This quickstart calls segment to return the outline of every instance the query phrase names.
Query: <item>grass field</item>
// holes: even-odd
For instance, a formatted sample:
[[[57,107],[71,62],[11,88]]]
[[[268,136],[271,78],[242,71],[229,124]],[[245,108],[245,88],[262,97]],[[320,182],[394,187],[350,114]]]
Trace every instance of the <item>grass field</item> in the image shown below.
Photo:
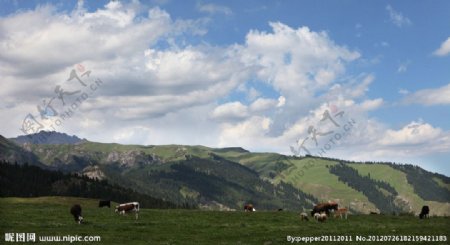
[[[290,212],[256,212],[252,213],[236,212],[223,212],[192,210],[165,210],[141,209],[139,220],[135,220],[133,215],[119,216],[114,213],[114,208],[97,208],[97,200],[65,197],[42,197],[40,198],[1,198],[0,229],[2,236],[6,233],[36,233],[36,237],[58,235],[101,236],[101,242],[94,242],[98,244],[288,244],[286,236],[353,235],[375,235],[445,235],[450,238],[450,217],[433,217],[427,220],[420,220],[416,217],[408,216],[349,216],[349,220],[329,219],[324,223],[300,221],[298,213]],[[69,207],[75,203],[79,203],[83,208],[84,224],[80,225],[76,224],[69,212]],[[341,244],[358,244],[344,242]],[[0,241],[4,243],[4,236]]]

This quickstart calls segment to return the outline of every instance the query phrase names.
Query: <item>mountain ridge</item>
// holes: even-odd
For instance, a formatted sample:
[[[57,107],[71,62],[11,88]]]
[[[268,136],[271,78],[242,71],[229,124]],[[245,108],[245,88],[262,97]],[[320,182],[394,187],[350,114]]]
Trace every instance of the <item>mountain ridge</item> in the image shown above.
[[[371,211],[384,212],[418,212],[421,206],[427,203],[437,215],[450,215],[450,178],[444,175],[429,172],[418,167],[401,167],[410,165],[401,165],[390,163],[355,162],[329,158],[323,158],[311,156],[299,157],[286,156],[275,153],[253,153],[239,147],[213,148],[202,146],[176,145],[146,146],[83,141],[76,144],[28,144],[20,146],[19,151],[35,155],[38,163],[47,167],[69,172],[75,172],[94,178],[105,179],[115,184],[126,186],[152,196],[177,203],[188,203],[202,207],[222,210],[239,209],[246,201],[264,209],[284,208],[289,209],[308,209],[314,203],[322,201],[336,201],[356,212],[367,213]],[[356,171],[356,178],[344,180],[348,170],[337,175],[330,171],[330,167],[345,164]],[[369,200],[367,195],[356,187],[362,184],[382,189],[381,193]],[[380,204],[383,200],[383,194],[392,201],[391,208]],[[433,183],[427,190],[431,195],[427,196],[423,194],[425,189],[421,187],[422,183]],[[384,176],[393,176],[390,180]],[[0,147],[2,155],[5,150]],[[431,178],[431,182],[424,180]]]
[[[20,145],[28,143],[35,144],[76,144],[87,140],[85,139],[81,139],[74,135],[70,136],[65,133],[61,133],[54,131],[40,131],[37,133],[31,134],[18,136],[14,138],[10,138],[12,141]]]

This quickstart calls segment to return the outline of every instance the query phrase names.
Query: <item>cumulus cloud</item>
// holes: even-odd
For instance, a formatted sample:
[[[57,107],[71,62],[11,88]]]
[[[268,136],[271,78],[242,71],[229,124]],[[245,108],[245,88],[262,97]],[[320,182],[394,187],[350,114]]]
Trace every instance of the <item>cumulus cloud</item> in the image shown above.
[[[253,111],[257,112],[259,111],[263,111],[274,108],[275,107],[278,105],[278,101],[273,99],[259,98],[250,105],[250,109]]]
[[[244,118],[248,116],[248,107],[239,102],[229,102],[231,103],[226,103],[216,107],[212,113],[212,118],[226,120],[242,118]]]
[[[390,20],[395,26],[400,27],[411,25],[412,23],[409,18],[408,18],[402,14],[402,13],[395,10],[392,6],[388,5],[387,4],[386,9],[389,14]]]
[[[450,52],[450,36],[448,39],[441,44],[440,48],[435,51],[434,52],[433,54],[437,56],[445,56],[449,54]]]
[[[328,87],[335,79],[345,71],[344,64],[358,58],[360,54],[356,52],[335,44],[328,36],[326,32],[313,32],[307,27],[302,27],[295,29],[279,22],[270,22],[273,32],[269,33],[252,30],[247,34],[245,47],[241,49],[241,54],[242,60],[246,65],[257,67],[257,74],[259,78],[265,81],[269,81],[277,90],[284,94],[297,94],[297,97],[307,96]]]
[[[430,124],[418,122],[413,121],[399,130],[387,130],[384,136],[380,140],[380,144],[385,145],[391,145],[416,144],[425,143],[429,141],[435,140],[442,132],[442,130],[438,128],[433,128]]]
[[[426,89],[420,90],[410,94],[406,97],[404,98],[403,102],[406,104],[420,104],[428,106],[435,105],[445,105],[450,104],[450,84],[445,85],[439,88],[430,89]]]
[[[266,142],[271,140],[267,136],[266,138],[266,134],[270,129],[272,122],[271,118],[260,116],[254,116],[244,121],[234,124],[226,124],[222,125],[222,129],[219,138],[218,145],[221,147],[232,146],[241,145],[239,146],[259,145],[261,150],[267,148]]]

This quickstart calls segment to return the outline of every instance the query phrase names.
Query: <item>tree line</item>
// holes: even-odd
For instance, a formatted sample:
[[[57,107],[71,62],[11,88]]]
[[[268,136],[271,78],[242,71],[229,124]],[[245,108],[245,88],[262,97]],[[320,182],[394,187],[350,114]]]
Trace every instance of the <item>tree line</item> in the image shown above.
[[[132,201],[138,201],[145,208],[159,208],[163,209],[170,208],[195,208],[194,206],[186,204],[177,204],[137,192],[134,190],[111,184],[106,180],[91,179],[87,177],[76,174],[69,174],[58,171],[45,170],[35,166],[26,164],[20,165],[16,163],[12,164],[6,161],[0,161],[0,197],[28,197],[51,196],[70,196],[110,200],[120,203]]]
[[[394,202],[396,194],[398,195],[397,191],[390,184],[383,181],[374,180],[367,176],[361,176],[357,170],[342,163],[340,163],[329,167],[329,172],[337,176],[339,180],[345,183],[354,189],[363,193],[368,199],[372,203],[382,212],[387,213],[395,212],[398,213],[402,212],[401,208],[396,206]],[[387,195],[380,190],[383,189],[390,194]]]

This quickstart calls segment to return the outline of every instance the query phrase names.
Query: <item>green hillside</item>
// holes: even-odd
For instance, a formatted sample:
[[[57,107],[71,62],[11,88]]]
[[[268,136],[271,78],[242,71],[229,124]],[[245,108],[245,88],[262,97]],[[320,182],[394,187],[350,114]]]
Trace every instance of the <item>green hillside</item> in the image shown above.
[[[374,179],[384,181],[392,185],[400,194],[397,201],[405,203],[406,210],[411,212],[418,213],[423,205],[429,205],[431,210],[430,212],[433,214],[441,214],[443,213],[448,214],[450,211],[450,202],[444,203],[432,201],[426,201],[419,197],[414,191],[413,187],[409,184],[407,180],[406,173],[393,168],[392,166],[381,164],[348,164],[352,167],[358,170],[362,175],[369,176]],[[435,178],[443,184],[442,180]]]
[[[41,164],[46,167],[63,171],[80,173],[91,178],[106,179],[111,183],[126,187],[145,194],[173,202],[179,205],[186,203],[206,209],[226,210],[241,209],[244,203],[253,203],[260,209],[272,210],[280,208],[293,210],[308,209],[315,203],[325,201],[335,201],[356,213],[383,212],[418,213],[422,205],[430,205],[433,214],[442,215],[450,215],[450,178],[407,165],[395,165],[388,163],[363,164],[310,156],[304,157],[294,157],[271,153],[254,153],[238,147],[224,148],[210,148],[202,146],[170,145],[153,146],[125,145],[84,141],[76,144],[66,144],[40,145],[28,144],[19,147],[6,140],[0,147],[0,153],[6,152],[11,159],[18,155],[19,163],[27,160],[21,156],[25,152],[30,157],[37,160],[32,164]],[[338,174],[331,171],[339,162],[358,171],[353,177],[347,176],[348,171]],[[386,208],[381,199],[383,195],[394,200],[390,208]],[[369,197],[370,189],[380,193],[377,198]],[[381,181],[392,187],[390,191],[380,185]]]
[[[348,207],[358,212],[367,212],[372,209],[374,211],[378,209],[373,204],[369,202],[366,196],[350,187],[337,179],[339,178],[329,173],[328,167],[338,163],[330,160],[310,157],[303,158],[271,156],[267,159],[261,159],[261,157],[248,158],[244,158],[241,163],[263,173],[275,183],[282,181],[289,183],[298,188],[308,193],[313,195],[322,201],[329,201],[333,200],[338,202],[342,206]]]

